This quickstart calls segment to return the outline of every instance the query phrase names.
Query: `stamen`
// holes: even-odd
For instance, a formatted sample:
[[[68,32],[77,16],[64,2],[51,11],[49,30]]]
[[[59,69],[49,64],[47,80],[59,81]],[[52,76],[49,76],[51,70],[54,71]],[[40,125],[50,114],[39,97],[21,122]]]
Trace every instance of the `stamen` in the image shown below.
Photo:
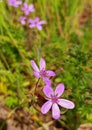
[[[47,75],[47,73],[45,69],[42,69],[40,72],[41,77],[46,77]]]
[[[55,95],[51,95],[52,102],[54,103],[58,103],[58,97]]]

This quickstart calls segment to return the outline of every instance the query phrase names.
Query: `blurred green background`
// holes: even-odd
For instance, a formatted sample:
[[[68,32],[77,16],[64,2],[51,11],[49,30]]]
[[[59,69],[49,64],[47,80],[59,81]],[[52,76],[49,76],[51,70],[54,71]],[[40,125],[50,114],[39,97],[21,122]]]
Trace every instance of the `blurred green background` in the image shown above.
[[[39,60],[42,56],[46,60],[47,68],[56,72],[57,76],[53,80],[55,87],[58,83],[62,82],[66,85],[66,89],[64,97],[71,100],[75,102],[76,106],[74,110],[69,110],[65,113],[65,117],[63,120],[62,115],[59,121],[61,124],[66,126],[70,130],[74,130],[82,123],[92,123],[92,0],[28,0],[27,3],[33,3],[36,11],[32,17],[38,16],[42,19],[46,20],[47,24],[43,26],[43,30],[39,31],[36,29],[29,29],[24,27],[20,24],[18,20],[21,13],[21,9],[8,6],[7,1],[2,0],[0,3],[0,98],[4,97],[4,101],[6,105],[12,109],[16,108],[18,106],[27,107],[28,104],[22,104],[21,106],[22,99],[28,100],[26,94],[29,88],[32,88],[36,82],[33,75],[32,70],[30,63],[30,60],[33,59],[37,62],[39,62]],[[31,95],[30,98],[31,101]]]

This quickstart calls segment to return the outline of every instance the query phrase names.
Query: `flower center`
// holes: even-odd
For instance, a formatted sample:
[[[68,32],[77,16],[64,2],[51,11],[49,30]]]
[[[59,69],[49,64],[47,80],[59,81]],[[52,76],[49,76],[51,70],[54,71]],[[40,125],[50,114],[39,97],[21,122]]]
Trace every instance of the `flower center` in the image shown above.
[[[58,97],[55,95],[51,95],[52,102],[54,103],[58,103]]]
[[[40,72],[41,77],[46,77],[47,75],[46,69],[45,71],[43,68]]]

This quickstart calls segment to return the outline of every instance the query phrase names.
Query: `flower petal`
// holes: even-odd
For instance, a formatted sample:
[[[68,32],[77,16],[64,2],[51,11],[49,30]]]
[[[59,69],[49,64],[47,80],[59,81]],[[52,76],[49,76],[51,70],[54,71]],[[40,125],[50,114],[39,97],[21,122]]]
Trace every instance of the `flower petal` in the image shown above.
[[[40,78],[40,76],[39,72],[35,72],[34,70],[34,76],[38,78]]]
[[[75,106],[75,104],[71,101],[64,99],[58,99],[58,104],[62,107],[69,109],[73,109]]]
[[[23,25],[27,24],[26,23],[25,19],[26,21],[26,17],[22,16],[20,16],[19,19],[20,23]]]
[[[52,116],[54,119],[58,119],[60,116],[60,110],[57,104],[55,102],[52,106]]]
[[[52,105],[52,101],[50,100],[46,102],[46,104],[45,102],[41,108],[41,112],[44,114],[46,114],[50,109]]]
[[[24,8],[28,8],[28,6],[26,2],[24,2]]]
[[[35,24],[31,24],[30,23],[29,28],[34,28],[35,26]]]
[[[22,20],[20,21],[23,26],[24,24],[25,26],[26,22]]]
[[[40,60],[40,70],[42,70],[46,68],[46,64],[44,59],[42,57]]]
[[[49,71],[45,71],[47,72],[47,76],[55,76],[56,75],[54,71],[48,70]]]
[[[37,24],[37,26],[38,30],[42,30],[42,26]]]
[[[22,4],[22,1],[16,1],[16,5],[17,7]]]
[[[45,87],[44,85],[43,91],[45,95],[49,98],[51,98],[51,94],[52,96],[54,94],[53,90],[50,86],[46,85]]]
[[[30,19],[29,18],[28,23],[34,24],[34,20]]]
[[[43,20],[39,22],[39,25],[46,24],[46,22],[47,21]]]
[[[64,91],[64,84],[60,83],[62,84],[58,84],[55,90],[55,95],[57,95],[57,97],[60,97]]]
[[[34,22],[38,23],[39,21],[39,17],[36,17],[34,20]]]
[[[24,12],[26,16],[27,15],[29,14],[29,10],[25,10]]]
[[[39,69],[34,61],[35,60],[32,60],[30,61],[32,66],[35,71],[39,72]]]
[[[27,3],[25,2],[24,1],[23,7],[20,9],[23,11],[25,11],[28,7]]]
[[[35,11],[34,6],[35,5],[31,4],[29,6],[29,10],[30,12],[34,12]]]
[[[51,80],[50,79],[46,77],[42,77],[44,82],[47,84],[45,85],[51,86]]]

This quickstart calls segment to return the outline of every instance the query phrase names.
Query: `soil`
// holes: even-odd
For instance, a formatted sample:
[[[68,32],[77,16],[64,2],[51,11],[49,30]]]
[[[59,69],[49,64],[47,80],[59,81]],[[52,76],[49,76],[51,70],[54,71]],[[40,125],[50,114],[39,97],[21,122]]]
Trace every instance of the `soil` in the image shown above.
[[[44,115],[43,115],[39,112],[37,113],[38,117],[36,116],[32,117],[34,116],[27,110],[22,108],[17,108],[16,110],[12,110],[10,109],[2,103],[0,101],[0,130],[68,130],[62,126],[61,127],[61,123],[59,123],[59,122],[52,119],[50,111],[48,114]],[[37,109],[39,109],[38,107]]]
[[[20,108],[14,109],[12,110],[10,109],[4,104],[2,99],[0,99],[0,130],[68,130],[68,129],[66,126],[62,126],[60,122],[57,120],[53,120],[51,114],[51,112],[49,112],[45,115],[43,115],[40,111],[40,107],[38,106],[36,107],[37,111],[37,113],[34,117],[33,115],[28,109]],[[83,124],[79,126],[78,130],[92,130],[92,124],[88,125],[90,124]],[[62,115],[62,119],[64,118]]]

